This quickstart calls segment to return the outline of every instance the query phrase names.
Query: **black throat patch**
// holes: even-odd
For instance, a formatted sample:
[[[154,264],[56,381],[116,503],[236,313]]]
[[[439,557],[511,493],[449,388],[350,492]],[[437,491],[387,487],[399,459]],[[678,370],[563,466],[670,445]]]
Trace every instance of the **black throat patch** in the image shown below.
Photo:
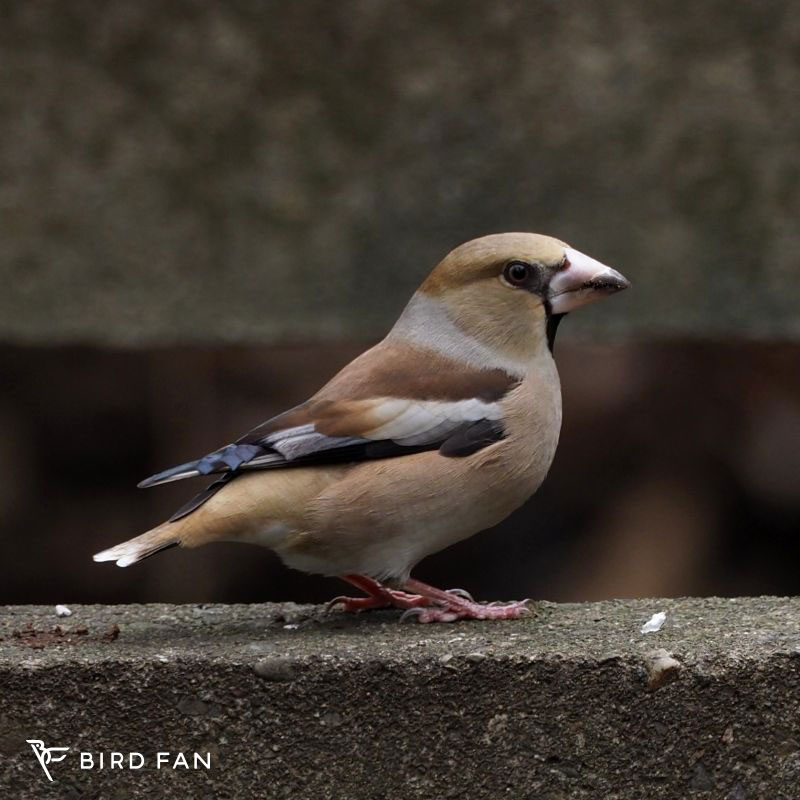
[[[555,339],[558,327],[565,314],[556,314],[548,313],[546,321],[546,334],[548,347],[551,353],[553,353]]]

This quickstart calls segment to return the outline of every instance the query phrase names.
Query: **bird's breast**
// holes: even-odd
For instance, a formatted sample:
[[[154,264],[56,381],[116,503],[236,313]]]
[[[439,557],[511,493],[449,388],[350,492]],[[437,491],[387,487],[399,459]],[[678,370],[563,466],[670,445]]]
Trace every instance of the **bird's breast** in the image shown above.
[[[548,354],[542,358],[517,387],[508,394],[501,403],[506,434],[504,458],[510,471],[519,471],[541,482],[550,466],[554,457],[560,433],[562,414],[561,394],[559,377],[552,357]]]

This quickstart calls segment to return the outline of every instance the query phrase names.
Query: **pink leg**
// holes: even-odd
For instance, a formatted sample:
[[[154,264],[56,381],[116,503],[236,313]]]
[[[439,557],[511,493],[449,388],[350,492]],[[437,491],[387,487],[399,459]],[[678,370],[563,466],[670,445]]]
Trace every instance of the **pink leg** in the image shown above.
[[[348,612],[356,612],[368,609],[394,607],[405,609],[410,609],[429,605],[431,601],[424,597],[385,587],[378,582],[366,576],[352,574],[340,576],[345,581],[355,586],[366,593],[367,597],[354,597],[340,596],[336,597],[327,604],[326,609],[330,610],[335,606],[340,605]]]
[[[457,593],[444,591],[411,578],[404,583],[404,589],[430,601],[434,607],[418,608],[406,612],[403,616],[412,615],[416,616],[419,622],[449,622],[461,619],[477,619],[481,620],[500,619],[515,619],[531,613],[531,609],[527,607],[528,600],[503,604],[483,605],[466,598]]]

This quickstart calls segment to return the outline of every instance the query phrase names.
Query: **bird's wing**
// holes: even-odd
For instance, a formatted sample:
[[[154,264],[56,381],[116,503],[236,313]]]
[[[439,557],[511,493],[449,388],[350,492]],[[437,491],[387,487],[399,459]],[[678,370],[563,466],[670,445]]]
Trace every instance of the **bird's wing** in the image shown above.
[[[357,358],[308,402],[266,421],[234,443],[195,460],[154,475],[138,485],[144,487],[200,475],[315,464],[358,461],[398,456],[437,448],[447,457],[465,456],[503,437],[501,398],[519,382],[501,370],[470,369],[433,353],[408,352],[408,347],[382,345]]]
[[[499,403],[470,398],[456,401],[428,400],[398,397],[380,397],[368,400],[328,402],[305,409],[308,421],[263,434],[259,431],[255,433],[259,445],[268,447],[272,452],[253,458],[247,466],[273,465],[276,451],[287,463],[344,459],[349,461],[396,456],[423,449],[438,448],[456,433],[482,422],[502,423],[502,411]],[[253,441],[252,434],[246,438],[248,443]]]

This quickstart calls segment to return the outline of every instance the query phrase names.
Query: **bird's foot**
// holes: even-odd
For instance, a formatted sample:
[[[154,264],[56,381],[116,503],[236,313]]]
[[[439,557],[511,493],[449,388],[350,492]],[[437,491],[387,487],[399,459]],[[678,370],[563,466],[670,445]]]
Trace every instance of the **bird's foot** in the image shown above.
[[[384,588],[381,593],[367,597],[360,597],[338,596],[327,603],[325,611],[329,611],[340,605],[345,612],[357,613],[363,610],[394,607],[407,610],[429,605],[431,601],[424,597],[397,590],[388,589]]]
[[[463,590],[444,591],[428,585],[414,579],[410,579],[405,583],[404,588],[428,599],[431,605],[425,607],[415,607],[408,610],[401,616],[401,621],[412,617],[421,623],[438,622],[451,622],[463,619],[494,620],[516,619],[534,613],[528,604],[529,600],[506,603],[481,604],[476,602]]]
[[[487,605],[473,602],[454,604],[450,606],[432,606],[424,608],[410,608],[401,617],[401,621],[412,618],[421,623],[442,622],[452,622],[464,619],[489,620],[504,620],[517,619],[524,616],[532,615],[534,611],[528,605],[529,601],[525,600],[506,604],[495,604]]]
[[[339,596],[330,601],[326,606],[326,612],[337,606],[341,606],[345,612],[358,612],[369,609],[394,607],[406,610],[430,605],[431,601],[424,596],[395,589],[389,588],[374,580],[362,575],[342,575],[342,579],[362,590],[369,596],[365,597],[357,597]]]
[[[361,597],[338,596],[327,604],[326,611],[341,606],[345,612],[357,613],[369,609],[394,607],[405,610],[400,621],[414,617],[420,623],[439,622],[451,622],[463,619],[494,620],[516,619],[533,613],[526,600],[520,602],[483,604],[476,602],[466,590],[460,589],[442,590],[410,578],[403,586],[403,590],[390,588],[371,578],[361,575],[349,574],[340,577],[365,592],[369,596]]]

